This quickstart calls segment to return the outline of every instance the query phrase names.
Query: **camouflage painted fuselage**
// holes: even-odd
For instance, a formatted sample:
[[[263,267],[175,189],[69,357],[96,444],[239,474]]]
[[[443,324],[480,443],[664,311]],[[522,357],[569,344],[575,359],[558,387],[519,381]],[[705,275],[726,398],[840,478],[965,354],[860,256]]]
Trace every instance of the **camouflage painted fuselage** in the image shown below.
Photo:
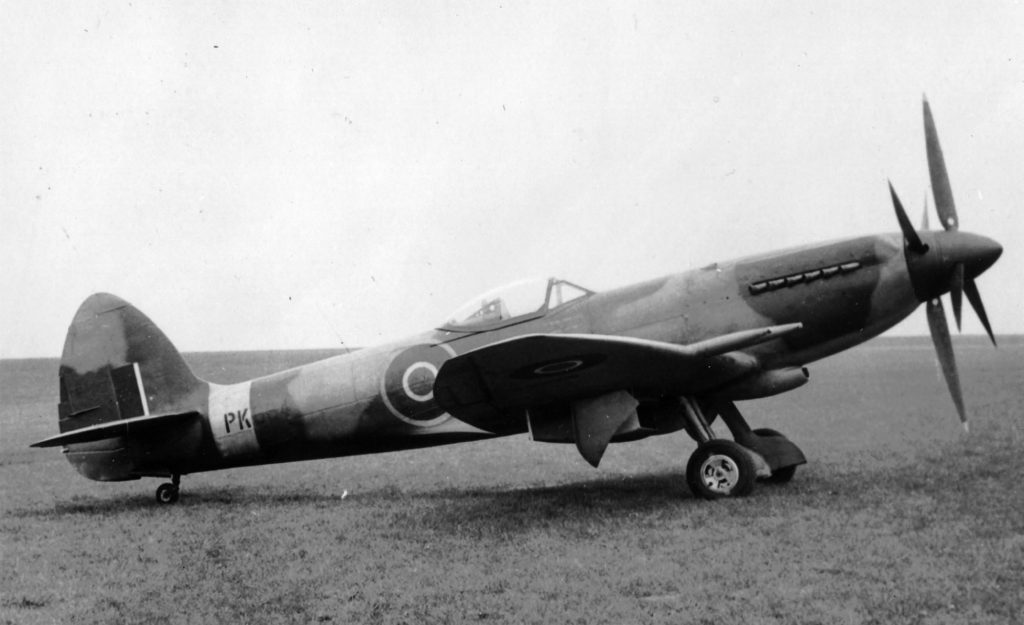
[[[80,472],[93,479],[112,480],[191,473],[229,467],[405,449],[472,440],[527,431],[526,418],[515,431],[489,432],[448,416],[433,400],[432,382],[443,361],[476,348],[519,335],[562,333],[629,336],[684,345],[735,331],[798,322],[804,328],[787,336],[743,350],[758,363],[753,371],[709,371],[697,393],[739,399],[773,394],[800,385],[806,376],[788,382],[771,376],[835,353],[876,336],[909,315],[920,302],[909,272],[900,234],[861,237],[713,265],[583,297],[563,305],[495,324],[482,331],[434,330],[397,342],[365,349],[233,385],[206,384],[182,398],[148,396],[151,410],[195,410],[203,416],[184,427],[170,423],[140,440],[129,437],[71,446],[67,456]]]

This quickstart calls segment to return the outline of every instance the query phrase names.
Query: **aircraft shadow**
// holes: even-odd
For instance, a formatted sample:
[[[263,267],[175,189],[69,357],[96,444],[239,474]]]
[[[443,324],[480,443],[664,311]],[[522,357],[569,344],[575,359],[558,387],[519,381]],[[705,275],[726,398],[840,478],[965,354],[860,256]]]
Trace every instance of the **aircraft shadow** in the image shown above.
[[[12,509],[5,512],[5,516],[16,518],[29,518],[40,519],[53,518],[79,514],[94,516],[115,516],[122,513],[139,511],[157,506],[156,502],[151,497],[131,496],[112,496],[108,498],[97,498],[80,496],[68,501],[57,501],[52,506],[33,508]]]
[[[103,498],[79,496],[69,501],[58,501],[52,507],[14,509],[6,511],[4,517],[44,519],[80,514],[94,516],[116,516],[120,514],[162,510],[164,506],[156,502],[148,490],[143,494],[126,495],[118,494]],[[341,494],[307,493],[275,493],[255,490],[230,493],[218,489],[208,488],[185,492],[179,501],[167,509],[224,505],[240,506],[249,505],[281,505],[311,503],[318,505],[342,505],[344,498]]]
[[[626,477],[618,476],[553,485],[504,488],[453,489],[422,496],[437,500],[434,505],[425,507],[416,518],[416,524],[451,529],[451,533],[499,534],[531,531],[537,529],[561,531],[582,531],[596,523],[633,523],[637,517],[648,518],[664,515],[676,519],[689,519],[695,511],[702,516],[713,513],[717,504],[696,498],[688,489],[682,472],[668,472]],[[781,487],[759,484],[751,498],[767,495],[772,497],[785,496],[792,486]],[[732,503],[745,503],[746,507],[731,506],[730,515],[759,514],[749,497]]]
[[[449,489],[421,497],[433,499],[435,505],[425,506],[417,522],[439,528],[451,528],[452,533],[463,531],[486,534],[530,531],[535,529],[604,521],[621,517],[661,510],[672,510],[693,505],[697,501],[686,488],[682,474],[677,471],[631,477],[618,476],[548,485],[474,488],[461,490]]]
[[[180,501],[171,507],[198,508],[216,506],[275,508],[306,505],[325,507],[359,506],[365,508],[379,507],[386,515],[390,508],[415,508],[417,520],[447,527],[459,527],[471,523],[476,526],[504,530],[515,527],[526,529],[561,519],[611,518],[653,511],[687,509],[702,502],[688,491],[682,471],[666,471],[635,476],[613,476],[548,485],[508,485],[460,488],[448,486],[434,490],[405,491],[393,486],[353,492],[287,491],[249,487],[226,489],[215,487],[186,488]],[[58,501],[51,507],[7,510],[5,516],[17,518],[51,518],[71,515],[114,516],[162,509],[148,489],[142,493],[112,495],[108,498],[77,496],[69,501]],[[776,488],[760,484],[755,491],[768,491],[777,497],[793,487]]]
[[[532,501],[538,503],[549,501],[567,504],[592,505],[608,499],[623,505],[652,506],[693,498],[687,489],[682,472],[670,471],[632,476],[612,476],[569,482],[553,485],[519,485],[489,486],[464,489],[448,488],[436,493],[448,499],[495,502],[507,501],[512,502]]]

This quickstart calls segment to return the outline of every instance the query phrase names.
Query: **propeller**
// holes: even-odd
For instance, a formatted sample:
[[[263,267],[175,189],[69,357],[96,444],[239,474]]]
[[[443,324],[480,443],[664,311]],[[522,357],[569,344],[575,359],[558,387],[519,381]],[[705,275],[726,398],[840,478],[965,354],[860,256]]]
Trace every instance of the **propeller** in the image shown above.
[[[957,328],[961,328],[963,295],[976,312],[994,346],[996,342],[974,279],[994,263],[1003,250],[998,243],[981,236],[959,232],[959,221],[944,158],[928,101],[924,98],[923,105],[927,158],[936,211],[945,232],[928,232],[926,195],[923,225],[924,238],[914,229],[891,183],[889,187],[895,211],[904,239],[905,257],[917,297],[925,303],[930,331],[940,365],[955,406],[965,431],[969,430],[960,382],[945,312],[940,296],[949,291]]]
[[[941,299],[937,297],[928,301],[926,305],[927,318],[940,365],[959,417],[965,431],[969,431],[969,429],[957,367],[945,313]]]
[[[929,171],[937,211],[944,229],[947,232],[959,230],[959,222],[944,158],[929,103],[925,97],[923,101],[924,120]],[[997,345],[972,275],[967,277],[965,270],[965,261],[955,263],[950,290],[958,332],[961,328],[961,313],[962,297],[965,291],[970,291],[974,296],[968,296],[968,300],[981,321],[993,345]]]
[[[937,211],[944,229],[947,231],[959,229],[959,224],[943,153],[938,138],[933,116],[926,97],[923,101],[924,120],[927,155],[931,183]]]
[[[927,252],[929,247],[923,243],[919,235],[914,229],[890,181],[889,186],[890,193],[896,213],[897,218],[904,236],[905,244],[906,249],[916,254],[923,254]]]

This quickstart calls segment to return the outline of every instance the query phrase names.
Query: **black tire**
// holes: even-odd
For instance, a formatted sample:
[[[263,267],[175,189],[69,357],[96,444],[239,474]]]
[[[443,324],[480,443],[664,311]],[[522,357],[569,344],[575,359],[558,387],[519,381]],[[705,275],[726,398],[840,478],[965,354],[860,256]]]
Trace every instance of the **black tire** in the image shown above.
[[[686,478],[689,488],[694,495],[708,500],[728,497],[738,497],[748,495],[752,490],[755,482],[756,470],[752,460],[744,448],[731,440],[714,439],[700,445],[690,458],[687,465]]]
[[[752,430],[755,435],[767,437],[776,437],[787,438],[783,434],[773,429],[769,428],[760,428]]]
[[[179,499],[179,489],[173,483],[165,483],[160,485],[156,491],[156,499],[159,504],[169,504],[176,503]]]

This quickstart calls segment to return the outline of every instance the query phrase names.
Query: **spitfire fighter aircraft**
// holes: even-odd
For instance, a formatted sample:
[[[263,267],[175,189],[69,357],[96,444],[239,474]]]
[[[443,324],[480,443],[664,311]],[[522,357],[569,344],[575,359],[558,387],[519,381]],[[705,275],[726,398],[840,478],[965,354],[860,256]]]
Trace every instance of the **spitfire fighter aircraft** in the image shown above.
[[[562,279],[518,283],[473,299],[437,328],[402,341],[356,351],[237,384],[221,385],[198,379],[166,337],[144,314],[116,296],[95,293],[82,304],[69,328],[59,369],[59,434],[33,445],[62,448],[71,464],[88,479],[108,481],[169,477],[155,492],[159,503],[177,502],[181,475],[226,468],[398,450],[527,433],[536,441],[571,443],[596,468],[608,444],[685,430],[698,444],[686,465],[686,481],[694,494],[708,499],[749,494],[757,479],[787,483],[806,458],[798,447],[778,431],[751,428],[733,402],[780,394],[808,382],[807,364],[860,344],[894,326],[924,302],[934,343],[954,404],[966,428],[967,419],[941,296],[949,292],[958,326],[964,294],[995,342],[974,280],[998,259],[1003,248],[989,238],[961,231],[930,108],[923,102],[929,175],[943,231],[915,231],[890,184],[900,233],[863,236],[720,263],[599,293]],[[733,435],[721,439],[711,427],[718,416]]]

